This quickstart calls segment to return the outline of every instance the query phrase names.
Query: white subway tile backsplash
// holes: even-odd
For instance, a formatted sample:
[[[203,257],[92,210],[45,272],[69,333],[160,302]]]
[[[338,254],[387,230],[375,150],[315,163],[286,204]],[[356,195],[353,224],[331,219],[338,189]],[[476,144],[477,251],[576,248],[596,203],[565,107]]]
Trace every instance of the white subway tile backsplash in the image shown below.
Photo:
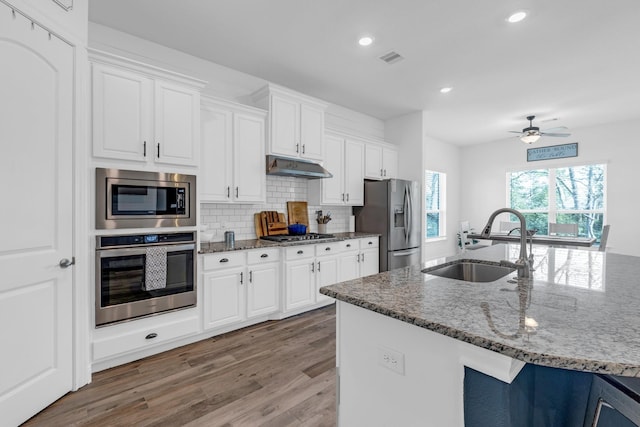
[[[254,214],[266,210],[276,210],[287,215],[286,201],[307,201],[307,180],[300,178],[273,176],[267,176],[267,199],[265,204],[242,205],[236,204],[202,204],[200,212],[201,225],[206,225],[210,231],[215,231],[213,241],[224,241],[224,231],[233,230],[237,240],[252,239],[256,237],[254,226]],[[309,232],[317,232],[317,224],[315,220],[317,210],[322,210],[325,214],[330,211],[332,219],[327,225],[327,233],[347,232],[348,228],[349,217],[352,213],[351,207],[339,206],[309,206]]]

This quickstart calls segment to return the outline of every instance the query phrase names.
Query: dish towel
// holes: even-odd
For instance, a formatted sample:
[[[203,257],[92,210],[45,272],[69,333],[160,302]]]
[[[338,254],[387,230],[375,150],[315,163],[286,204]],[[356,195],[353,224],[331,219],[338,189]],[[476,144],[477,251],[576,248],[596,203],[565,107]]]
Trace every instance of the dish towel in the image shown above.
[[[159,246],[147,247],[146,250],[145,281],[144,287],[146,291],[161,289],[166,288],[167,264],[167,252],[166,247]]]

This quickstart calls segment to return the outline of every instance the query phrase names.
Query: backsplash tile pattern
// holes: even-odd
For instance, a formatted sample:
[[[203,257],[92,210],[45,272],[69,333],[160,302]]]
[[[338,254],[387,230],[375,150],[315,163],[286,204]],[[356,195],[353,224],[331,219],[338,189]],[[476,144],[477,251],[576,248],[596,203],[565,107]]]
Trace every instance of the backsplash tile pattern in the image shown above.
[[[256,237],[254,225],[254,214],[261,211],[272,210],[287,214],[287,201],[307,201],[308,181],[302,178],[271,176],[267,176],[267,191],[266,204],[223,204],[203,203],[200,210],[201,220],[201,226],[206,226],[210,232],[214,231],[215,233],[211,241],[224,241],[224,231],[230,230],[234,231],[236,240],[254,239]],[[332,219],[327,225],[327,233],[348,232],[349,217],[352,213],[352,208],[344,206],[309,206],[309,232],[317,232],[317,224],[315,220],[317,210],[321,210],[325,213],[330,212]]]

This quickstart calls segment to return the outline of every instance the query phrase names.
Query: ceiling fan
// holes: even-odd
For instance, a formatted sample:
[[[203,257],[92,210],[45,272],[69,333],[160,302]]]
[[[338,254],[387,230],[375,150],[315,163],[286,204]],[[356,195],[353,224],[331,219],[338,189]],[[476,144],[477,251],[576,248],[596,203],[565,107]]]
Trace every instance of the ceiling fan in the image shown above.
[[[560,137],[567,137],[571,135],[569,132],[561,132],[569,129],[563,126],[544,130],[545,131],[541,131],[539,127],[533,125],[532,121],[536,117],[533,115],[527,116],[527,120],[529,120],[529,126],[525,128],[520,131],[508,131],[511,133],[515,133],[520,134],[520,140],[525,143],[530,144],[536,142],[541,136]]]

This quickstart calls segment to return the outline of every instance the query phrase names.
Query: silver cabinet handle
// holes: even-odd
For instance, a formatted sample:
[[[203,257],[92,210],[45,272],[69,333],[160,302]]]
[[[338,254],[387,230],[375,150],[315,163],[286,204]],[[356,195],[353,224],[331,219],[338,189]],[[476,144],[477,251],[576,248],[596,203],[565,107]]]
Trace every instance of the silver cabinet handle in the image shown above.
[[[146,141],[143,141],[143,157],[146,157]]]
[[[387,172],[385,168],[384,170],[384,176],[386,177],[387,176]]]
[[[380,171],[380,175],[382,178],[383,174],[383,169],[381,169]]]
[[[357,261],[359,264],[360,260],[360,254],[358,254],[357,257]]]
[[[360,261],[363,262],[364,262],[364,252],[363,254],[362,252]]]
[[[230,186],[227,186],[227,198],[230,198]]]
[[[299,144],[296,144],[296,153],[299,153]]]
[[[317,271],[320,272],[320,262],[319,260],[317,267]]]
[[[160,156],[160,143],[157,143],[157,157],[159,160]]]
[[[65,269],[75,264],[75,257],[71,257],[73,258],[70,260],[66,258],[64,258],[59,261],[59,266],[64,269]]]
[[[347,244],[346,247],[349,248],[351,247],[351,244]]]
[[[240,197],[239,196],[239,187],[236,187],[236,198]]]
[[[315,272],[315,264],[313,261],[311,264],[311,271],[312,273]]]
[[[302,254],[305,252],[303,250],[299,250],[298,249],[297,254]]]
[[[327,247],[326,246],[325,251],[330,251],[331,249],[331,247]]]
[[[243,272],[240,272],[240,284],[243,284],[244,283]]]
[[[302,147],[302,154],[305,154],[305,148],[306,144],[303,144]]]
[[[347,193],[346,196],[346,200],[348,203],[349,199],[349,193]]]
[[[252,283],[252,271],[249,271],[249,282]]]
[[[259,256],[262,258],[267,258],[268,256],[268,254],[264,253]]]
[[[229,262],[228,258],[223,258],[218,262],[223,263]]]
[[[373,243],[374,242],[370,241],[369,240],[368,245],[372,245]]]
[[[156,338],[159,335],[156,333],[148,333],[150,334],[146,335],[145,339],[149,340],[152,339]]]
[[[345,193],[342,193],[342,200],[344,203],[345,199]]]

